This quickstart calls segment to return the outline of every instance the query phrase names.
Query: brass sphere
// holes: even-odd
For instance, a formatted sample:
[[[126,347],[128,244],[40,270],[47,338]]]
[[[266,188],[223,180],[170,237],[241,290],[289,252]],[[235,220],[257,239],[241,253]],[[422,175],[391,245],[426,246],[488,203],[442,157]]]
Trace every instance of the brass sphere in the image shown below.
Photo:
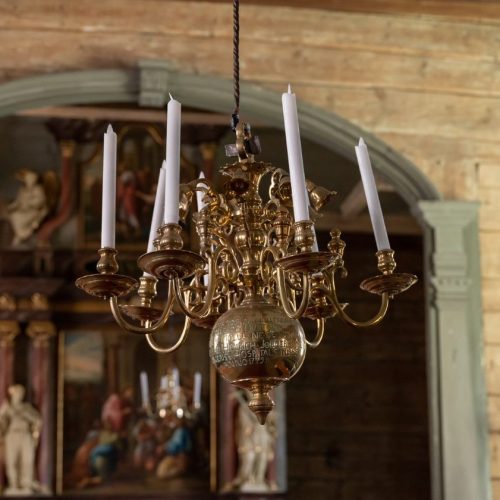
[[[249,406],[261,423],[265,423],[267,415],[275,405],[268,392],[274,387],[292,378],[299,370],[304,360],[306,352],[306,345],[304,332],[300,322],[289,318],[281,308],[257,297],[245,301],[239,306],[224,313],[217,321],[212,330],[209,343],[210,355],[211,360],[221,375],[233,385],[249,390],[251,394]]]

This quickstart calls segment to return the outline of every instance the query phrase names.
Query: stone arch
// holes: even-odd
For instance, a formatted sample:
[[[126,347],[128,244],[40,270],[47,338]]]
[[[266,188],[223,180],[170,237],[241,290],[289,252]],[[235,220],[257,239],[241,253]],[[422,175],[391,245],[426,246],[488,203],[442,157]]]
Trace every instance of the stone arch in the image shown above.
[[[482,321],[481,314],[478,227],[478,207],[476,203],[444,201],[430,180],[421,173],[415,165],[377,138],[336,115],[302,103],[299,107],[301,130],[303,136],[354,161],[353,145],[361,134],[366,139],[376,169],[390,180],[424,227],[427,292],[428,344],[428,367],[431,431],[432,500],[486,500],[491,499],[487,434],[486,399],[482,367]],[[212,76],[187,74],[176,71],[165,61],[140,61],[137,68],[70,72],[38,76],[0,84],[0,118],[26,109],[56,105],[126,102],[147,106],[164,107],[169,91],[186,105],[206,110],[229,113],[232,108],[231,81]],[[276,93],[256,86],[243,84],[241,105],[247,118],[279,128],[283,128],[280,96]]]

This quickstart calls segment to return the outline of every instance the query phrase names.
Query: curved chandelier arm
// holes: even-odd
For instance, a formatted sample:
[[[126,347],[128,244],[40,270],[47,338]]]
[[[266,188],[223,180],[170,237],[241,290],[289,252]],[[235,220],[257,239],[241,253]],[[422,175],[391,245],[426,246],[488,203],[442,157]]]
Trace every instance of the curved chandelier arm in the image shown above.
[[[205,316],[210,309],[215,295],[216,285],[216,261],[218,257],[218,252],[216,252],[214,256],[209,257],[208,264],[208,280],[207,293],[205,297],[203,306],[196,310],[190,309],[189,302],[190,290],[182,290],[182,282],[180,279],[176,279],[174,285],[177,302],[182,312],[188,317],[192,319],[199,319]]]
[[[301,302],[298,308],[294,310],[293,306],[290,304],[290,300],[287,289],[285,273],[281,268],[277,268],[278,280],[278,289],[282,307],[287,315],[292,319],[297,319],[301,317],[306,310],[309,300],[309,292],[310,286],[308,274],[302,274],[302,291],[301,289],[302,297]]]
[[[329,297],[332,301],[336,310],[337,315],[345,322],[356,327],[366,327],[373,326],[381,322],[385,316],[387,312],[389,304],[389,297],[387,293],[383,293],[381,296],[381,304],[378,312],[370,319],[366,321],[357,321],[353,319],[344,311],[343,307],[339,302],[336,294],[334,274],[336,270],[335,268],[329,273],[324,272],[330,285],[330,293]]]
[[[325,322],[326,322],[325,318],[320,318],[316,320],[317,330],[317,332],[315,338],[311,341],[309,341],[306,337],[305,339],[307,346],[313,349],[319,346],[323,339],[325,328]]]
[[[113,316],[120,327],[129,332],[139,334],[153,333],[164,327],[167,322],[172,311],[175,297],[174,288],[174,284],[172,280],[169,280],[168,285],[168,290],[167,301],[160,317],[156,322],[142,326],[135,325],[126,320],[121,310],[116,297],[110,297],[110,306]]]
[[[146,334],[146,339],[150,347],[155,351],[159,353],[166,354],[171,353],[178,349],[182,345],[186,339],[191,325],[191,319],[186,316],[183,329],[176,343],[169,347],[165,347],[158,344],[154,338],[153,334]]]

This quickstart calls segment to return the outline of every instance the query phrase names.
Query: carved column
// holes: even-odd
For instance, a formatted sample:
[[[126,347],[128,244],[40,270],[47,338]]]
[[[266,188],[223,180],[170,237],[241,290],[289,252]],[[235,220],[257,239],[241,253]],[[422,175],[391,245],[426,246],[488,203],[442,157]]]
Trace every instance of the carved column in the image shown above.
[[[483,369],[480,362],[483,353],[478,231],[478,204],[471,202],[443,201],[419,202],[420,211],[427,230],[427,283],[430,290],[428,297],[428,349],[431,432],[433,500],[486,500],[489,496],[488,488],[489,480],[486,401]]]
[[[1,316],[0,323],[0,405],[7,395],[7,389],[13,383],[14,369],[14,339],[20,330],[18,322],[12,319],[16,306],[16,299],[10,294],[4,293],[0,295],[0,312]]]
[[[36,465],[38,481],[51,492],[52,486],[54,455],[54,422],[55,418],[54,409],[54,383],[55,374],[52,361],[52,344],[50,340],[57,333],[53,322],[46,320],[34,320],[29,322],[26,332],[31,339],[30,372],[31,384],[34,406],[40,411],[43,423],[39,442]]]
[[[14,368],[14,339],[19,332],[19,325],[17,321],[3,320],[0,323],[0,401],[2,401],[6,398],[8,387],[13,384]]]

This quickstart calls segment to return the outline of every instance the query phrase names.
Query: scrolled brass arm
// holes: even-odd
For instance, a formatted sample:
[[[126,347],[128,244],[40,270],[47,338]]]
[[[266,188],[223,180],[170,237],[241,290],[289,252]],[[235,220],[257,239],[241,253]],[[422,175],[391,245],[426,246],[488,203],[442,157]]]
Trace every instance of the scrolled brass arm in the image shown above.
[[[208,261],[208,281],[207,292],[205,297],[203,306],[196,310],[190,308],[189,303],[189,297],[191,292],[183,290],[182,284],[182,280],[178,279],[174,280],[175,295],[179,306],[182,312],[188,317],[192,319],[200,319],[208,313],[211,307],[215,294],[217,282],[216,271],[216,264],[220,254],[224,247],[220,247],[215,251],[213,256],[209,256]]]
[[[339,268],[334,268],[329,272],[324,272],[329,285],[330,291],[329,297],[334,305],[337,315],[345,322],[356,327],[366,327],[373,326],[381,322],[387,313],[389,302],[389,296],[386,292],[381,295],[381,302],[379,310],[372,318],[366,321],[357,321],[350,317],[344,310],[342,306],[339,302],[336,294],[335,281],[335,273]]]
[[[320,318],[316,320],[316,326],[317,330],[315,338],[311,341],[310,342],[307,338],[305,339],[307,346],[313,349],[319,346],[323,339],[325,328],[325,322],[326,322],[325,318]]]
[[[151,333],[146,334],[146,339],[150,347],[155,351],[159,353],[166,354],[171,353],[178,349],[182,345],[186,339],[191,325],[191,319],[186,315],[183,329],[176,343],[169,347],[165,347],[158,344],[158,343],[154,338],[153,334]]]
[[[116,321],[120,327],[129,332],[139,334],[153,333],[164,327],[166,324],[172,311],[175,296],[174,289],[174,284],[172,280],[169,280],[168,285],[168,290],[167,301],[160,317],[156,322],[143,326],[138,326],[133,324],[126,320],[121,311],[119,306],[117,297],[112,297],[109,299],[111,311]]]
[[[124,317],[121,311],[116,297],[110,298],[110,305],[113,315],[119,326],[129,332],[139,334],[145,334],[147,341],[151,348],[157,352],[164,353],[172,353],[182,345],[186,339],[191,325],[191,319],[186,315],[183,329],[177,341],[172,346],[166,347],[160,346],[154,338],[153,335],[167,324],[169,318],[172,312],[175,297],[174,288],[174,280],[168,280],[168,293],[166,305],[159,319],[155,323],[146,322],[145,326],[137,326],[127,321]]]
[[[281,304],[286,314],[292,319],[298,319],[303,315],[309,302],[309,295],[310,285],[309,277],[306,273],[302,274],[302,291],[301,289],[302,297],[301,302],[298,308],[294,310],[293,306],[290,304],[290,300],[286,283],[286,279],[284,270],[278,267],[277,270],[278,284],[278,288]]]

